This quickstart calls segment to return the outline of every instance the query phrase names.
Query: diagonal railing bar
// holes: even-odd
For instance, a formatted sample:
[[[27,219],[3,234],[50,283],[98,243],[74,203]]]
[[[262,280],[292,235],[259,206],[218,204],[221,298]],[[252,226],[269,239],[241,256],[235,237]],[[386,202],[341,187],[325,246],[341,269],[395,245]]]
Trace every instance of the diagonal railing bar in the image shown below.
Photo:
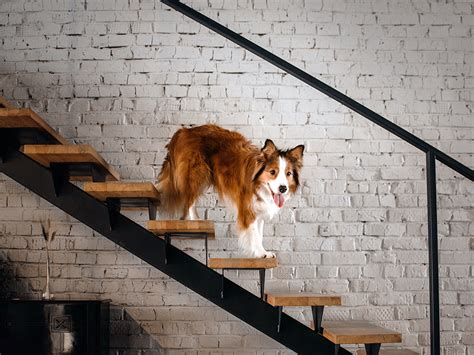
[[[432,151],[438,160],[469,179],[474,181],[474,171],[426,142],[380,115],[335,89],[293,65],[233,31],[177,0],[162,0],[160,1],[215,32],[253,53],[263,59],[302,81],[328,96],[399,137],[424,152]]]
[[[97,200],[70,182],[64,181],[61,186],[60,195],[57,196],[52,172],[20,152],[5,149],[0,167],[1,172],[57,207],[159,270],[226,311],[299,354],[334,354],[334,344],[295,319],[283,313],[280,332],[277,331],[278,310],[258,297],[225,277],[225,297],[221,299],[222,276],[216,272],[172,245],[167,248],[169,263],[165,264],[165,242],[143,227],[119,213],[115,213],[113,230],[110,226],[109,210],[105,204]],[[347,350],[341,349],[339,354],[350,355]],[[0,141],[1,148],[4,142]]]
[[[160,1],[190,18],[251,52],[263,59],[321,92],[395,135],[422,151],[426,154],[427,189],[428,199],[428,223],[429,231],[428,236],[430,287],[430,319],[431,355],[440,355],[439,287],[437,227],[436,186],[435,161],[439,161],[472,181],[474,180],[474,171],[468,167],[411,133],[342,93],[307,73],[224,26],[184,4],[177,0],[162,0]]]

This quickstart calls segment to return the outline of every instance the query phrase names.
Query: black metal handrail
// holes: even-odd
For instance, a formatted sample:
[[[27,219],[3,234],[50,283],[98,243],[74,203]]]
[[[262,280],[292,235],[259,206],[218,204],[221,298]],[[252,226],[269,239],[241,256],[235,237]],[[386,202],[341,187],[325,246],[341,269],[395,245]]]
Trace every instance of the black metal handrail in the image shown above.
[[[430,321],[431,355],[440,355],[439,283],[438,276],[437,212],[436,203],[436,183],[435,164],[437,160],[472,181],[474,180],[474,171],[465,165],[436,148],[418,137],[335,89],[324,83],[316,78],[233,31],[177,0],[160,0],[167,5],[249,51],[335,100],[419,149],[426,154],[427,164],[428,221],[429,233],[428,233],[430,296]]]
[[[430,151],[435,154],[437,160],[443,163],[471,180],[474,180],[474,171],[411,133],[342,93],[279,57],[204,15],[177,0],[162,0],[160,1],[217,33],[221,35],[265,60],[337,101],[378,125],[399,137],[424,152]]]

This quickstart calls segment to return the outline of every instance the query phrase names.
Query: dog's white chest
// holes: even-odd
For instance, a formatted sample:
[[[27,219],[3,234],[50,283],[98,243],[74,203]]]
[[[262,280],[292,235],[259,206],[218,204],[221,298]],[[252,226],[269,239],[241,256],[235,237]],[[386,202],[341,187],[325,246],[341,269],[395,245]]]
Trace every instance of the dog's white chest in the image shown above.
[[[280,209],[275,203],[271,195],[266,191],[259,191],[259,198],[254,197],[253,202],[253,209],[258,217],[263,218],[267,218],[271,219],[278,213]]]

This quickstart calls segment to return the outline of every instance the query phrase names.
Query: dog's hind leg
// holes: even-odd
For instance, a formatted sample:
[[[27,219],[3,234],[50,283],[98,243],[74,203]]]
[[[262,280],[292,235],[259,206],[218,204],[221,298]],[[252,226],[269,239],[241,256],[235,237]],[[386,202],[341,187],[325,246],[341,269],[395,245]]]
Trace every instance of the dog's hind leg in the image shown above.
[[[187,218],[189,220],[198,220],[199,218],[195,204],[195,203],[189,208]]]
[[[181,219],[198,219],[197,212],[195,206],[196,201],[199,197],[209,185],[210,177],[210,171],[203,157],[199,153],[195,153],[180,161],[178,167],[179,175],[177,181],[177,187],[180,192],[180,194],[183,198],[182,213]]]

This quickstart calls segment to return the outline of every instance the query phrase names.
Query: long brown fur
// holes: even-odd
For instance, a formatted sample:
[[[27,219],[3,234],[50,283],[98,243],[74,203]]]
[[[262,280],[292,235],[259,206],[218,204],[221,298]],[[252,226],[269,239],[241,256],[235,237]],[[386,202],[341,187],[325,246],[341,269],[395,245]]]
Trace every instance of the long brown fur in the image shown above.
[[[289,189],[293,194],[299,185],[298,174],[302,164],[301,159],[304,147],[301,145],[289,151],[279,151],[270,139],[266,141],[265,146],[261,149],[255,146],[238,132],[230,131],[211,124],[192,128],[184,128],[177,131],[167,146],[168,152],[159,175],[157,187],[161,195],[162,208],[168,213],[186,219],[190,208],[201,194],[210,186],[214,186],[220,196],[229,199],[235,204],[238,213],[237,224],[240,229],[247,229],[256,219],[255,212],[252,207],[254,198],[259,198],[258,193],[259,188],[269,180],[274,179],[279,156],[284,156],[289,163],[287,169],[289,173]]]
[[[158,179],[158,189],[161,194],[162,203],[167,211],[176,214],[180,214],[183,219],[187,217],[189,209],[197,199],[209,186],[213,185],[221,197],[224,196],[231,199],[236,205],[238,212],[238,221],[239,227],[246,228],[255,219],[255,215],[250,206],[253,196],[261,182],[254,177],[264,165],[264,155],[259,148],[253,145],[239,133],[226,130],[215,125],[205,125],[187,129],[183,128],[176,132],[167,146],[168,152]]]

